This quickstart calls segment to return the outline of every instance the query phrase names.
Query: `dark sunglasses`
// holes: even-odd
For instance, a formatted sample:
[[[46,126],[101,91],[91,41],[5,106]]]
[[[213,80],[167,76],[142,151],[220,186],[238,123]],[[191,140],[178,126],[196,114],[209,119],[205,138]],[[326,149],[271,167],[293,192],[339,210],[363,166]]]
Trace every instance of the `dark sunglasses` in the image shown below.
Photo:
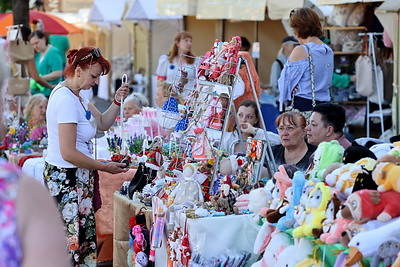
[[[102,57],[102,52],[100,48],[94,48],[89,54],[83,57],[79,60],[79,62],[85,60],[89,58],[97,57],[98,59],[101,55]]]
[[[292,9],[290,12],[289,18],[290,17],[296,12],[296,9]]]

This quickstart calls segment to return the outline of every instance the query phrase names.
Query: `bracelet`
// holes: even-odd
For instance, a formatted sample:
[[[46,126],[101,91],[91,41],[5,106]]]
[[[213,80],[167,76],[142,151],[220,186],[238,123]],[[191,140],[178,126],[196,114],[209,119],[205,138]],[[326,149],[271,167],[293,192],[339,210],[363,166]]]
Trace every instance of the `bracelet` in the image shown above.
[[[117,98],[114,98],[113,103],[118,106],[121,106],[121,102],[119,102],[115,99]]]

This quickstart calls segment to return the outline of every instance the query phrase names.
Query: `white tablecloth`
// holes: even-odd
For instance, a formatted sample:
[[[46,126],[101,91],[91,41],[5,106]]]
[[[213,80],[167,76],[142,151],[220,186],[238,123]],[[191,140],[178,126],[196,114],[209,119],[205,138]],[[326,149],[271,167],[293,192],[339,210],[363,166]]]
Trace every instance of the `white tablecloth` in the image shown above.
[[[256,223],[251,215],[228,215],[230,216],[212,217],[193,219],[187,219],[187,225],[188,229],[190,246],[192,251],[198,250],[205,258],[210,258],[219,254],[228,254],[227,249],[239,251],[244,250],[252,253],[255,240],[260,227]],[[180,212],[179,223],[184,230],[186,215]],[[255,258],[250,261],[256,260]]]

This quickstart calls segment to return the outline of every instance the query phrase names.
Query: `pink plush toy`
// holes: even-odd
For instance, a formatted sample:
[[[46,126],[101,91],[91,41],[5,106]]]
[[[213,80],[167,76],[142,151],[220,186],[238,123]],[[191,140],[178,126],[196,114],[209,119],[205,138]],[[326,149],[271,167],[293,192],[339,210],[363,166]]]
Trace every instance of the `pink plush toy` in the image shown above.
[[[346,206],[349,210],[352,216],[354,221],[363,223],[367,221],[376,219],[380,221],[387,221],[395,217],[400,216],[400,205],[398,204],[400,201],[400,193],[394,191],[380,192],[374,190],[370,190],[364,189],[355,192],[349,196],[345,203]],[[377,193],[379,194],[379,198],[372,198],[372,193]]]
[[[328,233],[325,233],[320,236],[321,241],[325,242],[325,243],[330,245],[332,244],[339,243],[342,232],[346,231],[348,227],[348,224],[352,221],[342,218],[337,218],[334,223],[331,227]]]

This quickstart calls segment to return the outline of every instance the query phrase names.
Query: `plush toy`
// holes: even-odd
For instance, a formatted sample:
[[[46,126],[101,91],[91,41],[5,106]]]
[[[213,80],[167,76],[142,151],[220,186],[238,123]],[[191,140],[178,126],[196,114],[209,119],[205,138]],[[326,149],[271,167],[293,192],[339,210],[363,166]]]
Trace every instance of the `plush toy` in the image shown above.
[[[329,232],[332,226],[334,225],[336,217],[337,214],[341,205],[341,202],[335,193],[332,197],[328,204],[326,211],[326,217],[323,221],[322,226],[322,228],[317,228],[312,230],[314,237],[318,238],[322,235],[320,234],[325,234]]]
[[[284,214],[287,208],[288,207],[282,208],[288,203],[285,199],[285,193],[290,186],[291,188],[292,182],[287,173],[284,165],[280,165],[278,168],[279,171],[274,174],[274,178],[275,178],[277,182],[274,189],[273,188],[272,195],[273,199],[270,208],[267,212],[267,220],[271,223],[276,223]],[[282,209],[282,212],[279,210]],[[287,193],[290,194],[290,192]]]
[[[306,214],[304,222],[298,227],[293,230],[293,237],[300,238],[298,237],[311,236],[312,234],[312,229],[317,228],[322,228],[322,221],[326,216],[325,212],[329,201],[331,197],[330,194],[330,190],[328,186],[324,185],[324,183],[320,182],[315,187],[310,193],[306,205]]]
[[[309,193],[315,188],[315,185],[320,181],[317,179],[313,179],[306,181],[306,182],[303,187],[301,194],[300,200],[300,204],[297,206],[295,206],[295,210],[294,215],[295,223],[293,227],[296,227],[304,223],[305,218],[306,214],[305,210],[306,208],[306,204],[308,197]]]
[[[269,208],[273,198],[272,197],[272,191],[274,187],[274,184],[272,180],[269,180],[266,185],[265,187],[255,189],[251,190],[249,194],[249,198],[248,209],[254,213],[258,215],[259,213],[261,209],[265,207]],[[256,219],[258,219],[258,216],[257,217]]]
[[[293,193],[291,195],[287,195],[286,197],[289,203],[287,206],[286,215],[279,219],[279,220],[277,224],[277,228],[282,231],[283,231],[289,228],[293,228],[295,223],[294,215],[295,211],[295,207],[299,205],[302,192],[304,185],[306,182],[306,180],[304,176],[304,173],[300,171],[296,171],[294,174],[293,178],[293,182],[292,189],[289,191]]]
[[[204,200],[202,192],[200,185],[195,178],[197,171],[197,165],[190,163],[184,165],[182,173],[185,179],[180,180],[170,195],[169,205],[174,204],[181,204],[187,200],[194,202],[202,201]],[[179,173],[179,171],[175,170],[174,173]]]
[[[353,165],[354,164],[346,164],[341,166],[341,167],[334,170],[329,174],[328,174],[324,177],[325,181],[330,187],[335,189],[339,192],[343,193],[347,196],[351,194],[355,180],[356,177],[351,176],[351,172]],[[328,166],[335,165],[338,163],[334,163]]]
[[[368,157],[376,160],[377,159],[374,153],[366,147],[358,144],[356,141],[353,141],[351,146],[347,148],[344,152],[343,157],[343,163],[347,164],[350,163],[354,163],[358,161],[363,158]]]
[[[348,245],[350,249],[349,256],[346,262],[346,266],[351,265],[359,261],[363,258],[369,257],[373,256],[376,252],[380,244],[384,242],[389,238],[399,233],[400,229],[400,219],[396,217],[392,222],[385,225],[376,229],[360,233],[353,237],[350,241]]]
[[[400,193],[394,191],[380,192],[372,190],[363,189],[355,192],[350,195],[344,204],[351,214],[351,216],[354,221],[362,223],[367,221],[376,219],[380,221],[387,221],[391,219],[400,215],[400,205],[397,204],[400,202]],[[371,192],[378,196],[374,198]],[[343,209],[341,214],[345,214],[344,213],[345,209]],[[343,215],[344,219],[347,216]]]
[[[370,264],[370,266],[374,267],[378,267],[380,262],[383,261],[385,267],[386,266],[391,266],[396,260],[397,256],[400,251],[400,241],[399,237],[391,237],[383,243],[378,247],[378,249],[374,255],[372,260]]]
[[[297,264],[306,258],[313,254],[314,245],[313,244],[311,240],[305,238],[301,238],[299,239],[295,239],[294,241],[294,245],[291,245],[287,247],[279,254],[277,262],[275,266],[279,266],[292,267],[297,266]]]
[[[321,241],[325,242],[326,244],[331,245],[339,242],[343,232],[347,230],[348,226],[348,225],[351,221],[338,216],[335,220],[333,224],[331,226],[328,233],[325,233],[320,236]]]
[[[400,192],[400,166],[397,165],[393,163],[387,162],[383,162],[377,164],[373,172],[372,173],[372,177],[375,182],[378,186],[377,190],[381,192],[390,191],[388,190],[393,190],[397,192]]]
[[[313,169],[308,173],[308,179],[314,178],[318,178],[321,182],[323,179],[323,174],[328,165],[332,163],[337,162],[341,163],[342,161],[344,149],[337,140],[333,140],[330,142],[321,142],[318,146],[317,150],[315,151],[313,163],[314,165]]]
[[[290,237],[287,233],[277,231],[273,232],[271,230],[275,228],[266,222],[265,222],[257,236],[254,246],[254,253],[257,254],[264,252],[263,256],[261,260],[253,263],[252,267],[277,266],[276,263],[278,259],[280,253],[288,246],[292,245],[292,241]]]

